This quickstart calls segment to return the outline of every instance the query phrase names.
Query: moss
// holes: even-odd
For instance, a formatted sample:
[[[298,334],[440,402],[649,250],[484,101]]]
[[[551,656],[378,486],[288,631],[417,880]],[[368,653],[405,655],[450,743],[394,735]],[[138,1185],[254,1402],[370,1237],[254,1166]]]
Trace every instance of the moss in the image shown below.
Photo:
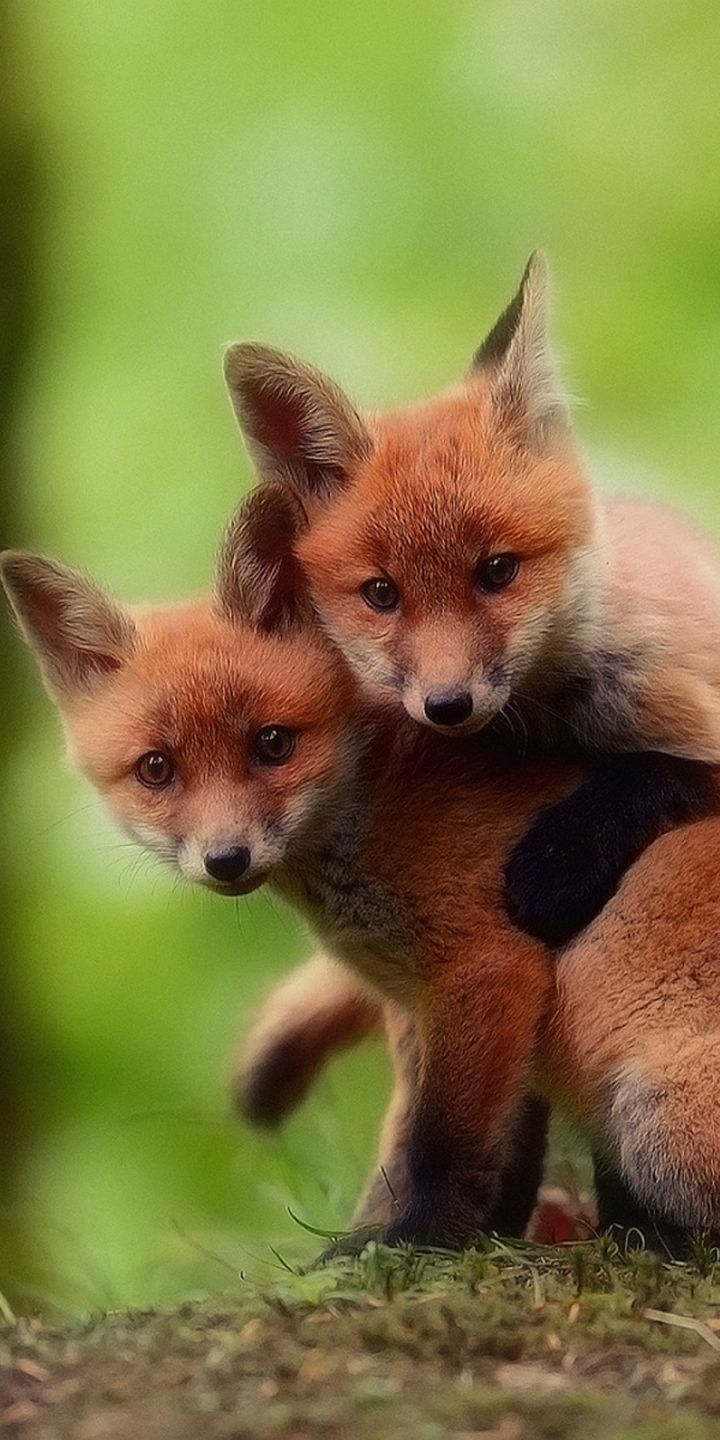
[[[720,1411],[720,1358],[711,1344],[713,1329],[680,1329],[677,1316],[711,1322],[720,1308],[720,1274],[717,1263],[669,1264],[641,1252],[625,1254],[604,1242],[546,1250],[491,1241],[460,1256],[368,1248],[359,1259],[302,1275],[286,1271],[282,1283],[262,1291],[245,1281],[228,1294],[167,1311],[147,1310],[95,1316],[63,1329],[29,1317],[5,1327],[0,1338],[0,1430],[44,1440],[65,1440],[65,1436],[142,1440],[270,1440],[311,1435],[371,1440],[465,1440],[483,1433],[491,1440],[699,1440],[714,1433]],[[668,1314],[669,1325],[648,1319],[645,1311]]]

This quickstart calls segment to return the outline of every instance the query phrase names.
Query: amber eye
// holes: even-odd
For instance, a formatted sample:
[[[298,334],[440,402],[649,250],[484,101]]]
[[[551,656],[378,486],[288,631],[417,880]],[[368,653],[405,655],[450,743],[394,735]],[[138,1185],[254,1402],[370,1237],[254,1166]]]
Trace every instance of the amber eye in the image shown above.
[[[254,746],[254,753],[256,758],[261,764],[280,765],[289,759],[293,753],[296,745],[296,737],[294,733],[285,727],[276,725],[269,725],[260,730],[255,737]]]
[[[399,593],[393,582],[385,577],[374,577],[362,584],[361,593],[366,603],[375,610],[384,611],[394,610],[399,605]]]
[[[139,759],[135,766],[135,774],[138,780],[145,786],[149,788],[165,788],[174,778],[174,767],[169,757],[161,752],[148,752]]]
[[[478,565],[476,573],[476,584],[483,590],[488,591],[499,590],[509,585],[516,577],[520,568],[519,561],[516,556],[510,553],[501,553],[487,558]]]

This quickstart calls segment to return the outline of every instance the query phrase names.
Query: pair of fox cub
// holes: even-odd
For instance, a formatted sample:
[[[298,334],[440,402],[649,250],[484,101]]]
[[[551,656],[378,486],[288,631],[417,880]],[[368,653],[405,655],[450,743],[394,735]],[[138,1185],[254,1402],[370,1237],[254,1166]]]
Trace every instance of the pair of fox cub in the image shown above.
[[[7,592],[64,721],[73,758],[130,833],[193,881],[237,897],[267,882],[308,918],[324,949],[273,995],[251,1039],[240,1081],[241,1102],[255,1120],[275,1122],[301,1097],[327,1054],[383,1023],[397,1077],[377,1164],[355,1218],[388,1241],[462,1246],[481,1228],[521,1234],[536,1200],[550,1103],[565,1106],[589,1136],[595,1154],[600,1222],[639,1226],[671,1238],[720,1225],[720,799],[720,556],[682,518],[640,501],[600,500],[583,473],[548,344],[545,264],[534,255],[515,297],[489,333],[461,384],[408,410],[362,417],[336,385],[310,367],[260,344],[233,346],[225,362],[230,395],[261,481],[228,524],[209,597],[166,607],[124,608],[88,578],[38,555],[7,551],[1,566]]]

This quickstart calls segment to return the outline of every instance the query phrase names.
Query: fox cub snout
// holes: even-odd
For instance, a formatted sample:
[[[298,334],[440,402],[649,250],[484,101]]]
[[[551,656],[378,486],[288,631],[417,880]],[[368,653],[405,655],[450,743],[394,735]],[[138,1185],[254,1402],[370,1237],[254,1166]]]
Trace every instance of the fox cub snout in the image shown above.
[[[301,836],[336,771],[354,684],[322,635],[309,625],[296,635],[291,621],[274,625],[273,635],[262,633],[263,581],[259,574],[241,590],[230,554],[230,537],[219,565],[215,595],[183,604],[153,607],[123,607],[86,576],[34,554],[7,552],[2,558],[2,578],[21,627],[41,666],[46,686],[61,712],[72,759],[102,795],[117,820],[137,841],[176,867],[184,878],[228,895],[245,894],[259,886]],[[232,532],[233,557],[242,554],[242,521]]]

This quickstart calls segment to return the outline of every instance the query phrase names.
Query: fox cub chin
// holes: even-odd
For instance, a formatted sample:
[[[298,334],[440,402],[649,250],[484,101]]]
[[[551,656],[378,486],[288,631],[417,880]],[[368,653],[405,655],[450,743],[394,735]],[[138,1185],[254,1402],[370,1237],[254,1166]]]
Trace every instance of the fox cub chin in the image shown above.
[[[414,722],[460,737],[490,725],[519,748],[625,755],[596,772],[593,786],[540,823],[513,858],[508,875],[510,904],[517,922],[553,944],[567,938],[597,911],[626,867],[666,824],[697,815],[696,769],[666,759],[720,763],[720,556],[710,542],[675,513],[639,500],[604,499],[592,488],[578,455],[548,341],[545,262],[538,252],[530,258],[518,292],[479,348],[463,381],[438,397],[404,410],[362,417],[336,385],[310,366],[259,344],[235,345],[226,354],[226,375],[234,409],[261,479],[279,481],[299,497],[311,524],[296,546],[319,616],[368,692],[403,707]],[[574,907],[569,892],[586,897]]]
[[[657,886],[649,853],[641,861],[602,922],[566,956],[556,988],[550,954],[509,924],[501,892],[504,859],[540,806],[564,797],[586,770],[577,760],[509,754],[489,731],[458,744],[363,701],[351,672],[316,626],[294,551],[307,519],[285,487],[264,486],[239,509],[223,544],[212,597],[183,606],[127,609],[86,578],[41,557],[11,552],[3,560],[4,583],[62,714],[74,758],[131,834],[175,864],[182,875],[230,896],[246,893],[266,881],[302,911],[335,961],[341,961],[390,1015],[399,1082],[382,1141],[383,1171],[393,1179],[394,1211],[382,1233],[386,1240],[461,1245],[483,1226],[522,1230],[532,1208],[542,1163],[546,1102],[532,1097],[539,1086],[574,1109],[618,1183],[660,1220],[685,1226],[720,1222],[718,1137],[706,1103],[717,1082],[715,1040],[705,1041],[706,1014],[716,1014],[717,963],[693,964],[690,988],[675,957],[708,946],[720,909],[720,865],[689,875],[703,901],[697,912],[682,903],[684,866],[673,849]],[[639,1000],[626,1016],[625,993],[653,997],[646,1014]],[[694,856],[694,826],[683,837],[680,856]],[[652,945],[646,912],[655,909]]]

